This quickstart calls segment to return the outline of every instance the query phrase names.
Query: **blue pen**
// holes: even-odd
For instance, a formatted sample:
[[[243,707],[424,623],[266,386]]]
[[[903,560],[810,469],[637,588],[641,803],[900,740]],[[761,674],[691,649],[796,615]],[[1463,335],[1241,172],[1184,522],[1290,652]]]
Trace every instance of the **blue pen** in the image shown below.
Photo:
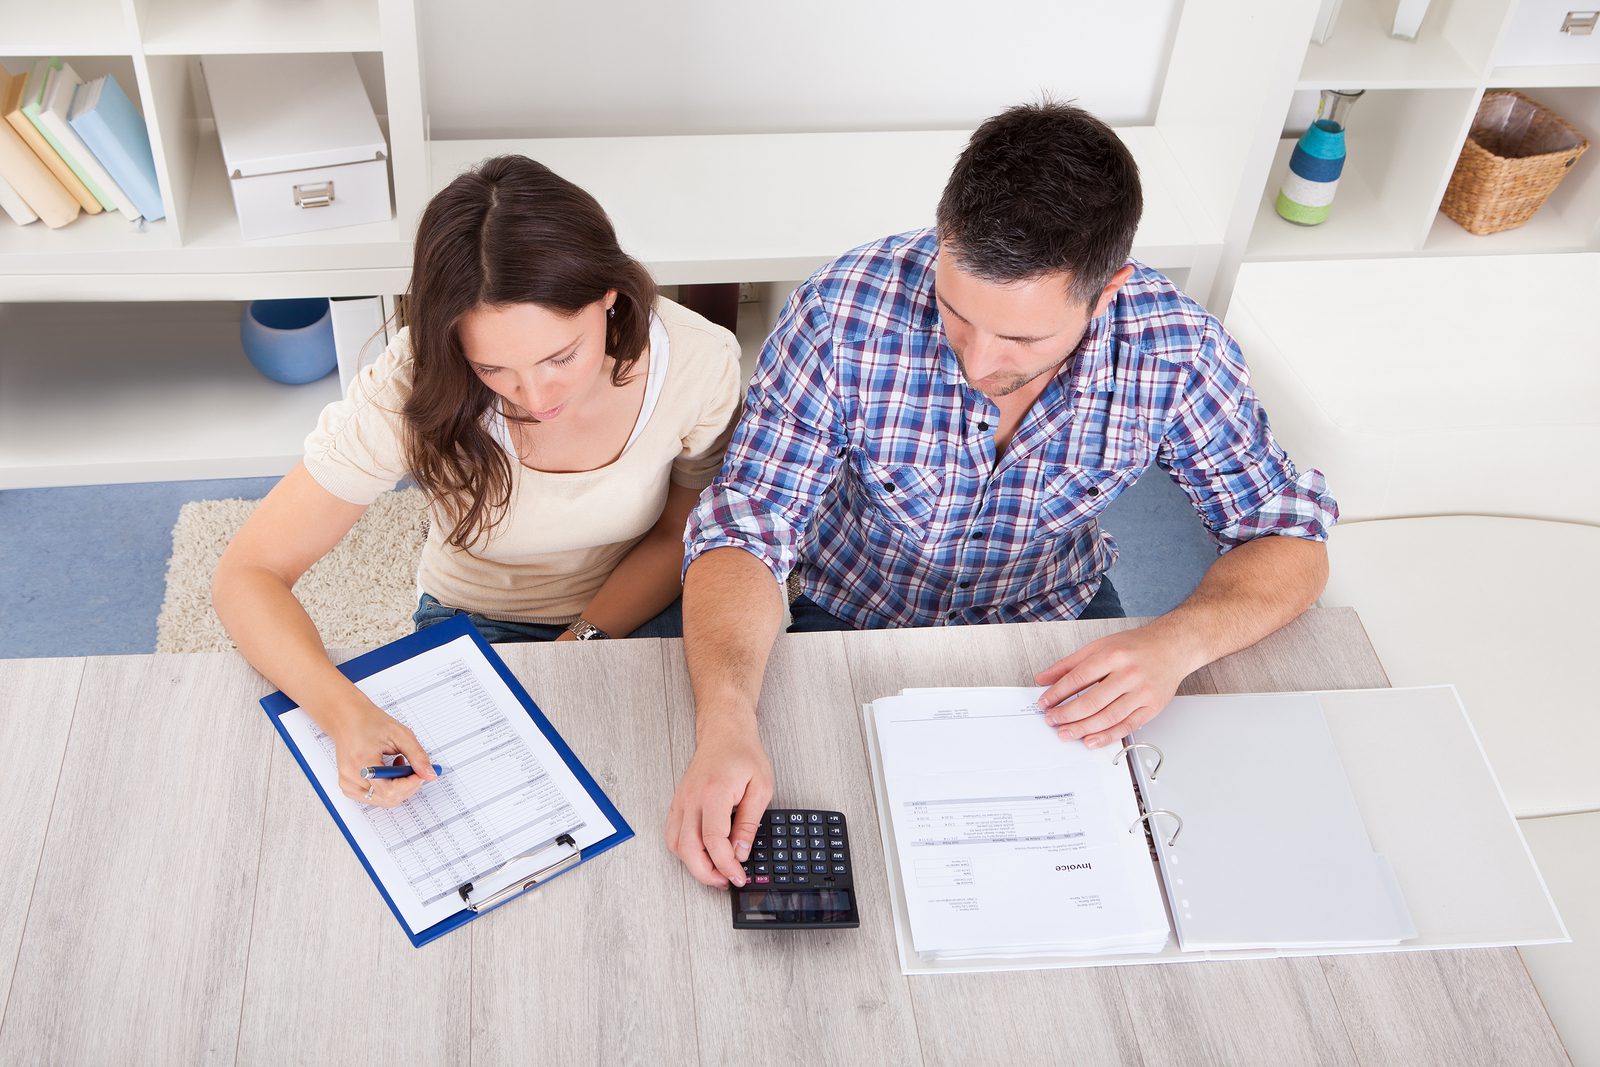
[[[362,779],[397,779],[412,776],[415,772],[413,767],[407,764],[399,764],[394,766],[385,765],[366,767],[361,770],[360,775]],[[436,775],[441,775],[445,772],[441,765],[434,763],[432,767]]]

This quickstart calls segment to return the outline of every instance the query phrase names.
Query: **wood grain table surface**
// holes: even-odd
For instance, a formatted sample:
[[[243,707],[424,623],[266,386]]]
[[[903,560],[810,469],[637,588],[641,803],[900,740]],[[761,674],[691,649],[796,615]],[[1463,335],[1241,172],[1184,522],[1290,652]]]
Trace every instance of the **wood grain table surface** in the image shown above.
[[[664,846],[662,833],[673,787],[693,753],[693,706],[679,642],[653,640],[501,646],[497,649],[638,834],[631,842],[419,950],[411,946],[256,703],[271,687],[234,653],[0,661],[0,1064],[439,1063],[973,1064],[978,1063],[1281,1064],[1565,1064],[1569,1061],[1515,950],[1452,951],[909,977],[900,974],[859,706],[910,686],[1030,684],[1034,670],[1138,619],[784,636],[775,648],[759,713],[781,805],[841,809],[852,824],[861,928],[834,932],[733,931],[726,895],[697,885]],[[1386,686],[1387,681],[1353,611],[1325,608],[1186,679],[1185,694]]]

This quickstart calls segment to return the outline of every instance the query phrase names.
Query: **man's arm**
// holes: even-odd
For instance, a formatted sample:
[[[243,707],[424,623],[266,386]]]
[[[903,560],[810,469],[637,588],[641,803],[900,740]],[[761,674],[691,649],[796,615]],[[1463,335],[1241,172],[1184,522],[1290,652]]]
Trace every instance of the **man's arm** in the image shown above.
[[[1213,563],[1194,592],[1177,608],[1141,627],[1092,642],[1037,674],[1035,683],[1050,686],[1040,701],[1049,722],[1065,740],[1081,739],[1090,748],[1119,740],[1152,719],[1168,704],[1185,677],[1202,666],[1248,646],[1282,627],[1310,607],[1325,585],[1328,572],[1326,546],[1320,542],[1285,536],[1265,536],[1238,546]]]
[[[756,730],[756,707],[766,663],[783,617],[782,579],[796,565],[799,541],[842,459],[844,441],[832,368],[830,321],[812,285],[796,289],[764,347],[719,477],[702,496],[685,533],[684,645],[697,706],[696,752],[675,794],[667,824],[667,845],[702,883],[719,887],[746,882],[741,865],[773,790],[773,775]]]
[[[1216,321],[1208,318],[1180,398],[1171,415],[1156,459],[1185,492],[1210,534],[1224,550],[1192,595],[1172,611],[1142,627],[1088,645],[1036,675],[1037,684],[1050,686],[1039,703],[1061,736],[1095,747],[1120,739],[1162,711],[1186,675],[1277,630],[1309,607],[1325,586],[1327,571],[1325,540],[1338,514],[1320,471],[1298,471],[1271,434],[1266,415],[1252,389],[1239,348]]]
[[[689,567],[684,585],[685,650],[696,706],[696,752],[674,796],[668,817],[667,842],[700,882],[721,888],[730,880],[744,885],[741,863],[748,858],[751,842],[774,789],[771,766],[759,739],[755,712],[766,664],[783,618],[782,590],[765,564],[743,549],[727,547],[710,550]]]

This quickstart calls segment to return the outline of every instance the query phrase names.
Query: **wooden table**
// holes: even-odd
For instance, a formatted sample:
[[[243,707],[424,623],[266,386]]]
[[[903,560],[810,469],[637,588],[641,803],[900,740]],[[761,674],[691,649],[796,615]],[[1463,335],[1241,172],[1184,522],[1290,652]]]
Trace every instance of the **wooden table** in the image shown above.
[[[665,849],[661,833],[672,790],[692,751],[692,703],[678,641],[623,641],[582,645],[500,646],[505,658],[639,834],[619,850],[420,950],[412,949],[255,702],[269,687],[233,653],[0,662],[0,990],[0,1063],[369,1063],[386,1054],[421,1063],[869,1063],[1566,1064],[1568,1060],[1515,950],[1436,952],[905,978],[898,969],[880,841],[872,831],[853,835],[862,928],[826,934],[733,931],[725,895],[697,885]],[[761,713],[782,804],[839,808],[863,831],[875,815],[858,714],[862,702],[912,686],[1027,684],[1034,670],[1131,620],[788,636],[775,649]],[[1366,687],[1388,684],[1353,611],[1322,610],[1187,679],[1184,693]]]

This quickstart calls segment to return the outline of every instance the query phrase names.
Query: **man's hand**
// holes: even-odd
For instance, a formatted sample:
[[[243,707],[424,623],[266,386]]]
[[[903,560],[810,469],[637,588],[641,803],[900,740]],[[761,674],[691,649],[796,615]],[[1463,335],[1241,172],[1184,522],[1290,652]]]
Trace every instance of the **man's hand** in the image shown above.
[[[666,840],[669,848],[701,883],[717,888],[746,884],[741,864],[748,859],[754,836],[774,791],[771,765],[762,746],[752,717],[748,724],[731,727],[700,739],[694,755],[676,791],[667,817]]]
[[[1036,684],[1050,686],[1038,701],[1047,720],[1064,740],[1082,739],[1087,747],[1094,748],[1117,741],[1154,718],[1169,703],[1184,678],[1207,661],[1174,633],[1172,628],[1158,622],[1093,641],[1035,675]]]

